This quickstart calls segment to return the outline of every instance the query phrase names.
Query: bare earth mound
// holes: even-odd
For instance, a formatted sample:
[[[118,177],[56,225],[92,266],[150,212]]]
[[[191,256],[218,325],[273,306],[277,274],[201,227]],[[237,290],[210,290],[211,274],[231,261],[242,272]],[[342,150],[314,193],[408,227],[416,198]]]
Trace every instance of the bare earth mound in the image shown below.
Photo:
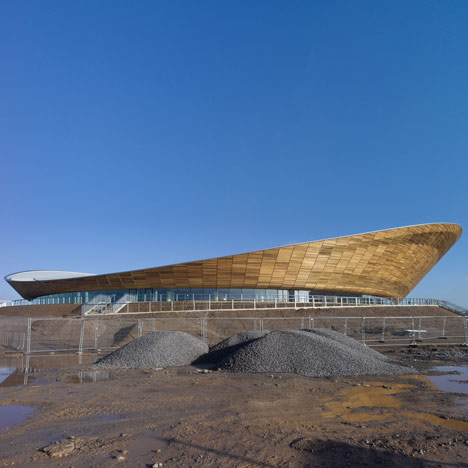
[[[308,330],[293,330],[273,331],[260,338],[247,342],[229,355],[218,364],[221,369],[232,372],[270,372],[293,373],[314,377],[339,376],[382,375],[395,375],[417,373],[414,369],[402,366],[391,361],[374,351],[370,350],[356,341],[337,332],[321,329],[312,329]]]
[[[182,366],[189,365],[202,355],[208,352],[208,346],[198,339],[187,333],[176,331],[157,331],[145,335],[127,344],[101,359],[94,365],[104,367],[131,368],[144,368],[159,367]]]

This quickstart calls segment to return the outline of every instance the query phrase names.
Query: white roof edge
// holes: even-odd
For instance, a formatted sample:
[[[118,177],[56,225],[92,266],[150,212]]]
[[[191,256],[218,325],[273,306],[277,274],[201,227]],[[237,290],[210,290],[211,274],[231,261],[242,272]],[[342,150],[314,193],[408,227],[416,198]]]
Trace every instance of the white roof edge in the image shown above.
[[[20,282],[43,281],[65,279],[70,279],[83,277],[90,276],[95,276],[95,274],[87,273],[65,271],[53,270],[30,270],[15,273],[5,276],[5,281],[16,281]]]

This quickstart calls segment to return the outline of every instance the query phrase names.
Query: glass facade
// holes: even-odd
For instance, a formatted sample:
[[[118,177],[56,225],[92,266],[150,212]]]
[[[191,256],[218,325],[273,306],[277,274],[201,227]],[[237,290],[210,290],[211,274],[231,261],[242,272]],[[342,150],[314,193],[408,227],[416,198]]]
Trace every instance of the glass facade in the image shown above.
[[[99,291],[87,291],[56,294],[40,297],[30,301],[19,300],[14,302],[18,305],[26,303],[41,304],[99,303],[154,302],[177,301],[251,301],[268,302],[277,300],[279,302],[312,302],[312,296],[318,296],[322,295],[340,297],[361,297],[361,295],[328,293],[324,291],[285,290],[265,289],[214,289],[190,288],[188,289],[146,289]]]

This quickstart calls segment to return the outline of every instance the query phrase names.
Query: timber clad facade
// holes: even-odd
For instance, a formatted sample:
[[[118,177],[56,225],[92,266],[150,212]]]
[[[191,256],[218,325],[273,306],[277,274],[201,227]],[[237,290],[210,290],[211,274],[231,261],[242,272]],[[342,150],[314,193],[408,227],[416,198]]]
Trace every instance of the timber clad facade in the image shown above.
[[[6,278],[10,285],[26,299],[67,292],[156,288],[161,289],[207,288],[295,290],[324,291],[337,294],[371,295],[383,297],[405,297],[453,245],[463,232],[459,225],[447,223],[437,223],[398,228],[292,245],[247,253],[166,266],[119,273],[83,276],[63,279],[33,280],[15,280],[15,274]]]

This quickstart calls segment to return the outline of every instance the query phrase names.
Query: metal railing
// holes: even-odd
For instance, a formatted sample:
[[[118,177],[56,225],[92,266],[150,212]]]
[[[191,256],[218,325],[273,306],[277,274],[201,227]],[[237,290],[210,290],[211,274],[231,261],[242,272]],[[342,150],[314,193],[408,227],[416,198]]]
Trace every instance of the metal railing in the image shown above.
[[[311,308],[350,307],[405,306],[433,306],[442,307],[461,315],[468,315],[468,310],[445,301],[428,298],[393,298],[333,296],[315,295],[310,297],[308,301],[294,299],[294,301],[281,301],[276,298],[272,300],[246,300],[241,297],[221,301],[213,299],[210,295],[193,295],[192,300],[176,301],[142,302],[115,302],[101,303],[99,308],[93,303],[82,304],[82,315],[125,314],[150,314],[164,312],[206,312],[219,310],[232,311],[236,310],[277,309],[306,309]]]
[[[459,344],[468,345],[468,318],[460,315],[412,316],[391,317],[387,316],[356,317],[330,316],[324,317],[306,315],[297,317],[262,317],[228,318],[223,317],[209,318],[170,318],[166,317],[150,318],[122,318],[114,317],[61,319],[55,318],[12,318],[0,317],[0,342],[4,350],[28,354],[39,352],[65,352],[110,351],[150,332],[162,330],[186,332],[212,345],[236,333],[252,330],[270,330],[317,328],[330,328],[370,346],[404,346],[421,344]]]

